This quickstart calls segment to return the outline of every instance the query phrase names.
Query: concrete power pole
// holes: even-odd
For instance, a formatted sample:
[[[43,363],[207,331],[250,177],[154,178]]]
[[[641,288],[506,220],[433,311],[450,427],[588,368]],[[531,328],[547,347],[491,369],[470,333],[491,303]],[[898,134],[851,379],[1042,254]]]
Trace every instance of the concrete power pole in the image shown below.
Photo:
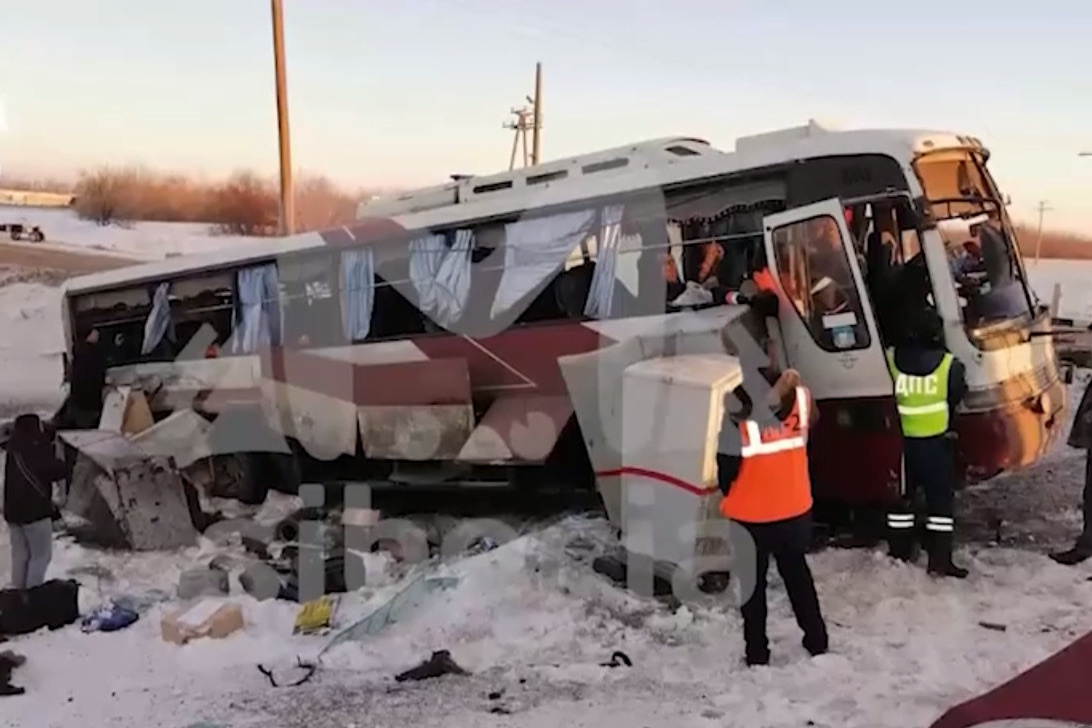
[[[541,94],[542,80],[541,63],[537,63],[536,67],[535,90],[533,98],[529,96],[525,99],[532,106],[530,110],[526,107],[512,108],[510,113],[515,116],[515,120],[505,123],[504,128],[514,130],[514,135],[509,170],[515,169],[516,157],[522,141],[523,167],[532,166],[541,163],[541,145],[542,111]],[[528,131],[531,137],[531,149],[528,151]]]
[[[1043,229],[1044,213],[1051,210],[1046,200],[1039,202],[1037,207],[1038,215],[1037,238],[1036,245],[1035,260],[1036,266],[1040,259]]]
[[[271,0],[278,128],[280,185],[280,209],[279,232],[282,236],[293,234],[295,225],[294,201],[286,80],[283,19],[283,0]]]

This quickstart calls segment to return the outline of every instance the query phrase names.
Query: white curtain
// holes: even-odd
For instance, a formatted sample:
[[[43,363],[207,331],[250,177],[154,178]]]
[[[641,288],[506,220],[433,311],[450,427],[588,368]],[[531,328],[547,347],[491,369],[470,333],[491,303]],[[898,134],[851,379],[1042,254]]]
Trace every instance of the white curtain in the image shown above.
[[[448,249],[444,235],[430,235],[417,238],[410,242],[409,275],[417,294],[419,310],[444,328],[449,328],[459,320],[466,306],[469,297],[471,268],[474,237],[471,230],[457,230],[453,245]]]
[[[572,251],[587,233],[595,218],[594,209],[520,221],[505,226],[505,254],[504,269],[492,309],[491,317],[496,320],[499,315],[508,311],[528,295],[541,289],[564,264]]]
[[[152,352],[162,340],[168,329],[170,322],[170,310],[169,297],[170,285],[167,281],[158,285],[154,293],[152,309],[145,323],[143,341],[140,354],[146,355]]]
[[[237,273],[237,284],[241,317],[240,327],[232,335],[233,344],[232,350],[237,353],[252,353],[263,347],[281,345],[280,295],[276,264],[268,264],[261,266],[242,270]]]
[[[437,280],[437,273],[440,268],[446,249],[443,235],[427,235],[411,240],[409,246],[409,276],[417,294],[419,309],[427,314],[435,308]]]
[[[342,289],[342,322],[345,335],[349,342],[363,341],[369,335],[375,296],[375,278],[374,255],[371,248],[345,250],[341,257]]]
[[[459,320],[468,302],[470,291],[472,256],[474,245],[474,237],[471,230],[457,230],[453,246],[447,251],[436,273],[436,284],[434,288],[434,310],[425,312],[442,326],[449,327]]]
[[[587,317],[598,318],[610,317],[615,287],[615,280],[618,250],[621,237],[621,223],[624,211],[624,205],[611,205],[602,209],[600,234],[597,241],[596,265],[584,313]]]

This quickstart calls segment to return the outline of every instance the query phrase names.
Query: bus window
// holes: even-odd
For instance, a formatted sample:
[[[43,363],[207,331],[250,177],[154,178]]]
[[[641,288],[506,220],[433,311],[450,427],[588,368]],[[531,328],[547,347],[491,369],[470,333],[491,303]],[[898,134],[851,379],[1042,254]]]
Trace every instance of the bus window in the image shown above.
[[[335,293],[338,282],[338,262],[333,253],[324,251],[319,253],[280,259],[278,263],[278,271],[284,320],[284,341],[287,346],[300,348],[342,345],[345,341],[339,300]]]
[[[842,240],[837,223],[831,216],[822,216],[788,224],[774,230],[772,237],[778,269],[788,296],[816,342],[827,352],[867,349],[871,342],[861,302],[847,255],[847,243]]]

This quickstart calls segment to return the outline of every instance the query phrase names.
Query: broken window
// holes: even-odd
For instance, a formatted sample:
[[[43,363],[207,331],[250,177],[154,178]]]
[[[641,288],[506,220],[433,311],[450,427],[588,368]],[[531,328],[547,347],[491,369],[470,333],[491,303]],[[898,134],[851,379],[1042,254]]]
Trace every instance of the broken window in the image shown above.
[[[337,259],[331,251],[321,251],[279,259],[277,264],[284,324],[284,341],[286,345],[300,348],[334,346],[344,343],[339,300],[335,293],[338,281]]]

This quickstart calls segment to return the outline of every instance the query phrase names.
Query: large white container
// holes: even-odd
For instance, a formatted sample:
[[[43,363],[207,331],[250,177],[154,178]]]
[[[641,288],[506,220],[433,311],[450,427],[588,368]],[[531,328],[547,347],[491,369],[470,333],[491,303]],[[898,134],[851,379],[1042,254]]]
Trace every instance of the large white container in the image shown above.
[[[705,519],[716,518],[720,497],[716,480],[716,456],[725,395],[742,383],[742,371],[737,357],[724,354],[694,354],[656,358],[637,362],[627,367],[623,373],[621,507],[621,527],[628,552],[668,565],[686,565],[698,552],[699,541],[696,526]]]

